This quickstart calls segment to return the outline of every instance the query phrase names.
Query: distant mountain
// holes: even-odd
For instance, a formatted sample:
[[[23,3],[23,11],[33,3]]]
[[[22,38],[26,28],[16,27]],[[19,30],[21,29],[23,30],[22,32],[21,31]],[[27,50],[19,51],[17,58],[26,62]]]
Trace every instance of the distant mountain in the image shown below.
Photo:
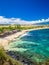
[[[32,25],[49,25],[49,22],[44,22],[40,23],[36,23]]]

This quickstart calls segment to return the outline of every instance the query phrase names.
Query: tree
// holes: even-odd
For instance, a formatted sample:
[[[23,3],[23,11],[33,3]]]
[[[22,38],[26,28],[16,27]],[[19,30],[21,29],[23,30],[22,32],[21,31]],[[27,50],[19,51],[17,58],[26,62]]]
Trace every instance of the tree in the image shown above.
[[[21,25],[17,25],[17,30],[21,30]]]

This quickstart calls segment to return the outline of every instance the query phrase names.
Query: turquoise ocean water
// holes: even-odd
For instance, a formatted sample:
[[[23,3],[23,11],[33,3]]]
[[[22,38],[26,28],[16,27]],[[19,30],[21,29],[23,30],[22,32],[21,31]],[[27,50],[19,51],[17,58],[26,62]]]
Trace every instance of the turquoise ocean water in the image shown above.
[[[41,62],[47,59],[48,57],[49,59],[49,29],[41,29],[43,30],[38,30],[30,31],[22,35],[21,37],[10,44],[9,47],[11,50],[16,50],[17,51],[26,57],[32,60],[39,62]]]

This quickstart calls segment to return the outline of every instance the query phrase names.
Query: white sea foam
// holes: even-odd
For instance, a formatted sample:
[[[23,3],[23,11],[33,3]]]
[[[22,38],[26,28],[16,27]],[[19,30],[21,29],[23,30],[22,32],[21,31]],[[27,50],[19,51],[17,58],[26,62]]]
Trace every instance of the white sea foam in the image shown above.
[[[27,33],[24,34],[19,37],[22,37],[28,35]]]

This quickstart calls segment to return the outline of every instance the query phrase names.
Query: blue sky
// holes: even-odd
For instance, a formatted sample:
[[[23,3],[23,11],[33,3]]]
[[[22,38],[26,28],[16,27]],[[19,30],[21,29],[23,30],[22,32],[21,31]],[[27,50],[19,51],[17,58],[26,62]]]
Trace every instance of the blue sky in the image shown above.
[[[23,20],[31,22],[29,21],[32,21],[37,20],[48,19],[49,17],[49,0],[0,0],[0,18],[2,15],[2,18],[9,18],[7,19],[12,18],[19,18]],[[36,22],[37,21],[35,21],[35,22]]]

